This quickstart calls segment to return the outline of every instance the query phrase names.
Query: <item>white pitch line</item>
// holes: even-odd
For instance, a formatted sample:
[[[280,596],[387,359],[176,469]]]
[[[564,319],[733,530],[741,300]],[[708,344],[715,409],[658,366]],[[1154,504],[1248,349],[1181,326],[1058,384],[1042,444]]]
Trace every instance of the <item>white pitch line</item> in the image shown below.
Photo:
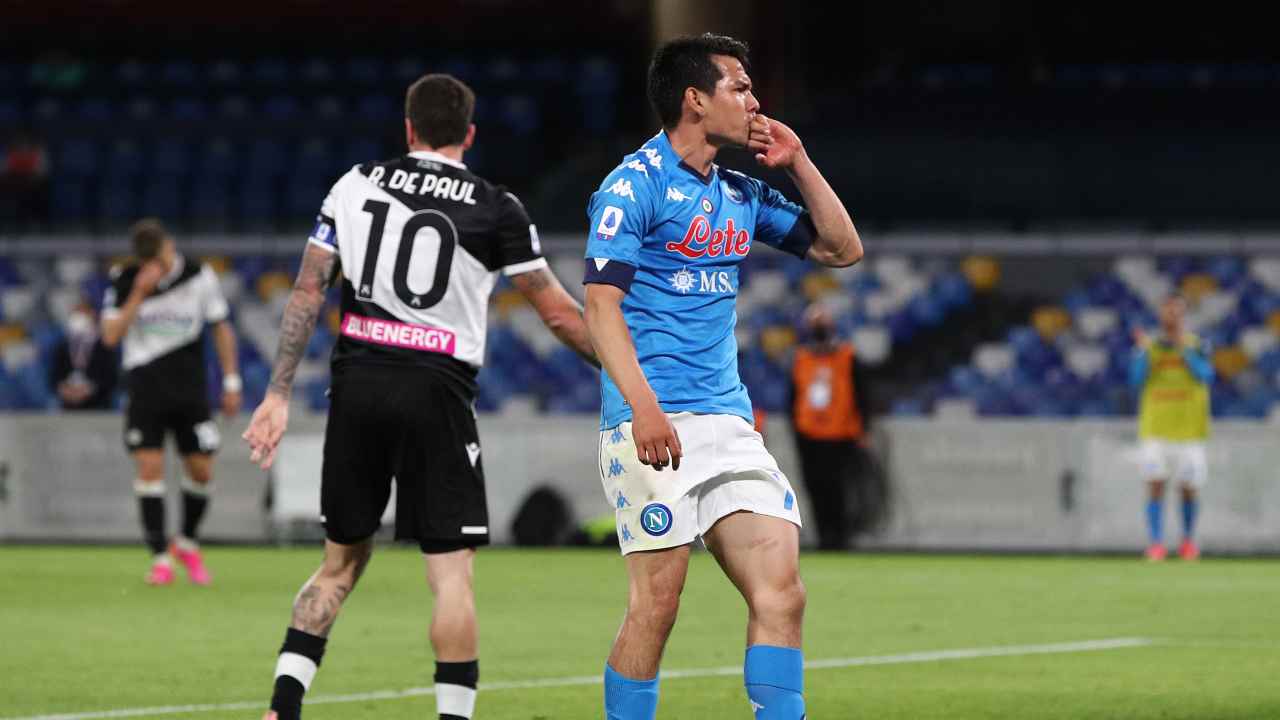
[[[925,651],[899,654],[813,660],[805,662],[805,667],[810,670],[959,660],[983,658],[1088,652],[1149,646],[1157,642],[1151,639],[1134,637],[1045,644]],[[264,709],[265,702],[253,701],[148,707],[35,716],[0,718],[0,720],[92,720],[236,710]],[[597,685],[602,683],[602,675],[591,675],[485,683],[479,684],[479,690],[487,691]],[[433,688],[420,687],[401,690],[388,690],[339,695],[320,695],[307,698],[306,705],[332,704],[408,698],[435,694]],[[662,679],[679,679],[742,675],[741,665],[666,671],[661,672]]]

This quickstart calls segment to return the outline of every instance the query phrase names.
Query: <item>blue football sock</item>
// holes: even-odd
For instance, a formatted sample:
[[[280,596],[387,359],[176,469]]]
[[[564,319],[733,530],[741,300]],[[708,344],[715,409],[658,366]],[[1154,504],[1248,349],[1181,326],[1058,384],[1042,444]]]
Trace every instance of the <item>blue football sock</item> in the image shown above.
[[[756,720],[804,720],[806,712],[803,696],[803,659],[801,649],[762,645],[754,645],[747,648],[744,667],[744,681]]]
[[[1147,504],[1146,509],[1147,520],[1150,540],[1151,545],[1161,543],[1163,539],[1162,524],[1162,519],[1163,503],[1159,500],[1150,499]]]
[[[1198,512],[1198,500],[1194,499],[1188,500],[1184,499],[1182,505],[1182,513],[1184,538],[1190,541],[1193,537],[1195,524]]]
[[[653,720],[656,716],[658,700],[658,677],[648,680],[638,680],[626,678],[615,671],[610,665],[606,664],[604,680],[606,720]]]

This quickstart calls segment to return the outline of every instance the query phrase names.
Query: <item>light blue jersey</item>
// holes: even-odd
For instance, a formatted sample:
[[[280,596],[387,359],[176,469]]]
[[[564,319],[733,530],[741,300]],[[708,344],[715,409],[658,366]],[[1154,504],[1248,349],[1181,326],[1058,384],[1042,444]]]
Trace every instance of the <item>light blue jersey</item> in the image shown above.
[[[713,165],[708,177],[700,174],[677,157],[665,132],[660,132],[609,174],[591,198],[588,209],[591,231],[587,241],[585,283],[613,284],[626,292],[621,308],[635,346],[639,364],[664,411],[738,415],[753,423],[752,406],[738,374],[735,307],[739,283],[738,267],[756,240],[804,258],[816,233],[807,212],[758,179]],[[602,430],[631,419],[631,409],[606,371],[602,373]]]

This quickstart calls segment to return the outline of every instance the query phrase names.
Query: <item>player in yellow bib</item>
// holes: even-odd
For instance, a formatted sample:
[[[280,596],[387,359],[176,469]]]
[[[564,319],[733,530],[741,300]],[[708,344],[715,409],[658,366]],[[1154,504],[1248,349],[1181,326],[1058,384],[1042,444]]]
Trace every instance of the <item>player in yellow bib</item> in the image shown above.
[[[1144,556],[1153,561],[1163,560],[1167,554],[1163,538],[1162,508],[1166,482],[1172,480],[1179,484],[1182,495],[1183,541],[1178,552],[1183,559],[1192,560],[1199,558],[1199,550],[1193,536],[1198,506],[1198,493],[1207,480],[1205,441],[1208,437],[1210,417],[1209,389],[1214,373],[1206,347],[1199,338],[1185,330],[1186,304],[1181,297],[1173,296],[1163,301],[1160,312],[1160,333],[1154,337],[1139,329],[1135,331],[1136,351],[1130,365],[1130,382],[1139,393],[1139,435],[1144,476],[1150,488],[1146,511],[1150,542]]]

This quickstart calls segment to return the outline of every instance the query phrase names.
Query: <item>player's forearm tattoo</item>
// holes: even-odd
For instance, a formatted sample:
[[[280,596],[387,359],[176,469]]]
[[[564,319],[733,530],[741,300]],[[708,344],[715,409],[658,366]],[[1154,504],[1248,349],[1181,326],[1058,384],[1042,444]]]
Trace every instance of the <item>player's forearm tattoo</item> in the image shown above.
[[[551,282],[550,277],[550,272],[545,269],[540,269],[530,272],[522,273],[514,276],[512,279],[514,284],[522,291],[526,293],[530,293],[538,291],[550,286]]]
[[[277,352],[269,389],[287,398],[290,396],[295,374],[307,347],[321,309],[325,302],[324,292],[333,276],[337,255],[326,251],[309,249],[305,255],[295,286],[283,315]]]

